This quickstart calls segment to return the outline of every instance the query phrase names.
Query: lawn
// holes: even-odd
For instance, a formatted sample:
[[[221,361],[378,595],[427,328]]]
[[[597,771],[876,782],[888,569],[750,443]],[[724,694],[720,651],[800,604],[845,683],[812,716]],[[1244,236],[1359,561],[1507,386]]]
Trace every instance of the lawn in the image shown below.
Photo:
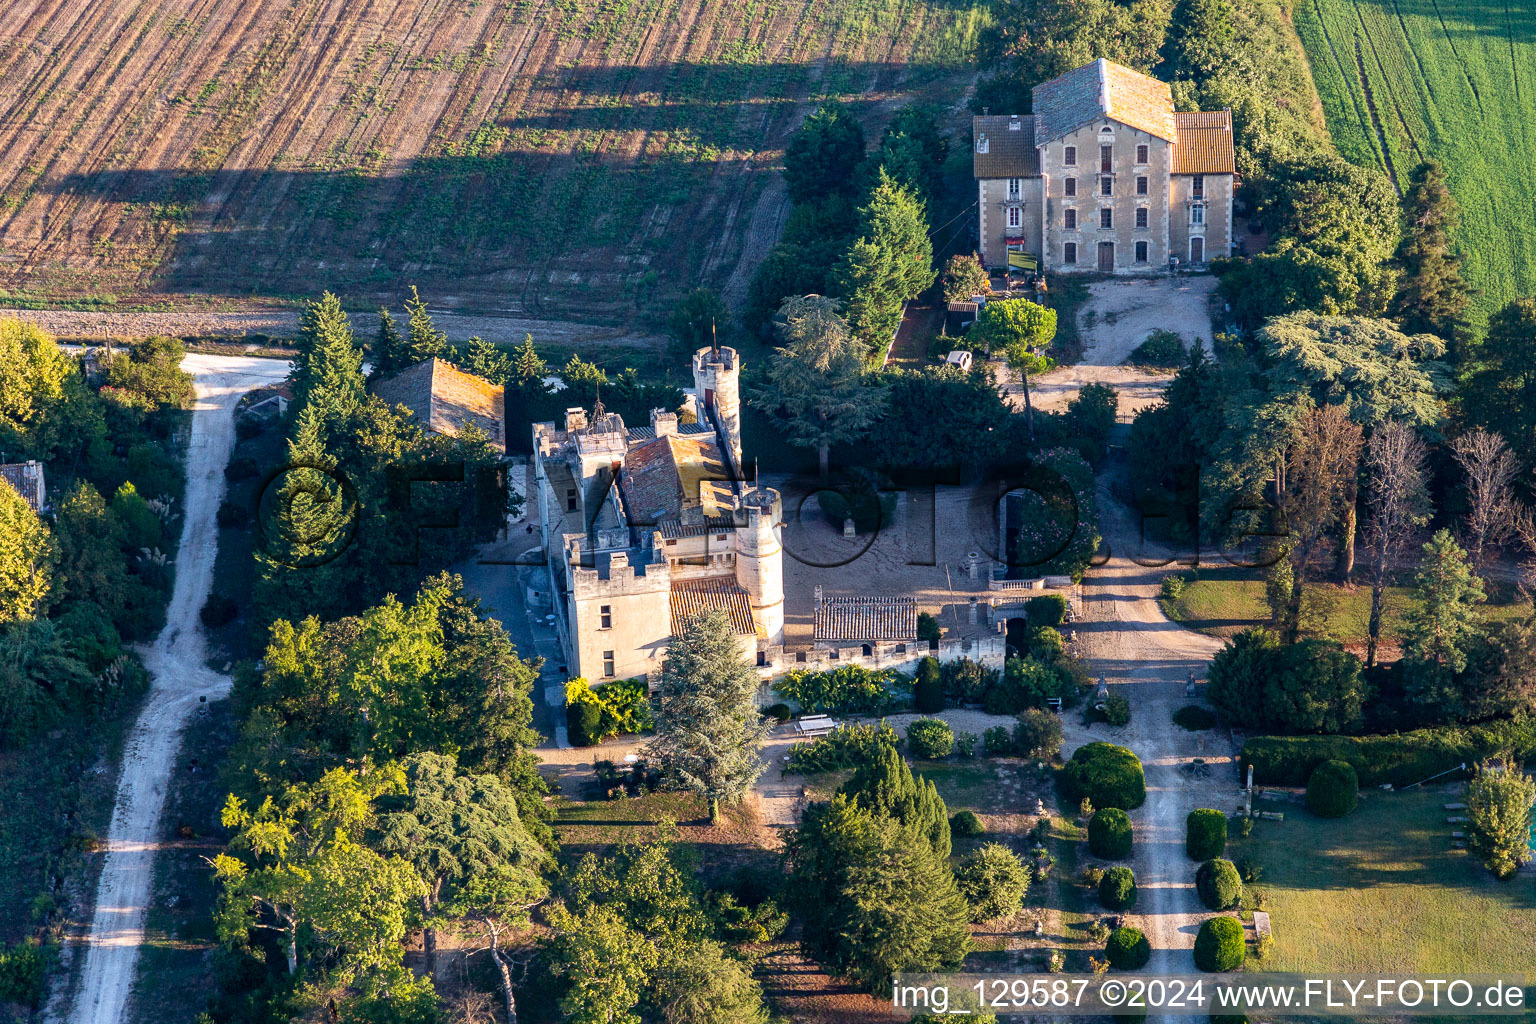
[[[1330,132],[1341,153],[1354,163],[1384,168],[1406,189],[1409,171],[1425,157],[1437,157],[1447,168],[1450,187],[1465,214],[1458,238],[1467,259],[1467,276],[1480,293],[1473,301],[1478,320],[1513,298],[1536,290],[1536,236],[1520,227],[1536,220],[1536,163],[1529,158],[1536,145],[1536,12],[1530,5],[1499,0],[1303,0],[1293,9],[1297,30],[1308,55]]]
[[[1264,868],[1258,887],[1267,891],[1275,939],[1275,952],[1261,963],[1264,971],[1408,974],[1525,972],[1536,960],[1536,894],[1528,875],[1507,883],[1498,882],[1463,851],[1453,849],[1445,803],[1462,799],[1455,788],[1392,793],[1367,792],[1358,810],[1344,819],[1326,820],[1313,817],[1294,803],[1259,802],[1263,809],[1285,811],[1285,822],[1259,821],[1251,839],[1230,845],[1228,857],[1253,856]]]
[[[1188,583],[1178,600],[1159,599],[1160,605],[1169,618],[1201,633],[1227,639],[1244,629],[1269,623],[1269,610],[1265,600],[1265,584],[1256,571],[1233,567],[1201,568],[1196,579]],[[1329,636],[1347,645],[1361,645],[1366,641],[1371,594],[1369,587],[1358,585],[1348,588],[1333,584],[1311,585],[1303,612],[1303,630],[1315,636]],[[1389,641],[1400,635],[1405,614],[1413,602],[1413,587],[1392,585],[1386,590],[1383,632]],[[1512,602],[1513,594],[1494,591],[1483,610],[1489,619],[1513,618],[1530,612],[1530,606]]]

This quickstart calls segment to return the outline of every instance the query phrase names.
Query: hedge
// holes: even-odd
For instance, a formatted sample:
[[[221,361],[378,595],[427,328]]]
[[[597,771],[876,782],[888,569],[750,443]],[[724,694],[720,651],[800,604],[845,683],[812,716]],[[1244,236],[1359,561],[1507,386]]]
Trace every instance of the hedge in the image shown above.
[[[1194,957],[1196,965],[1200,970],[1208,972],[1225,972],[1235,970],[1242,966],[1246,955],[1246,948],[1242,924],[1234,917],[1221,916],[1206,920],[1201,926],[1194,945]]]
[[[590,746],[600,742],[599,735],[601,728],[601,710],[597,705],[587,702],[567,704],[566,713],[569,741],[575,746]]]
[[[1096,856],[1110,860],[1124,859],[1130,855],[1133,841],[1132,824],[1126,812],[1117,808],[1101,808],[1094,813],[1088,824],[1088,839],[1091,852]]]
[[[1232,862],[1224,859],[1211,859],[1202,864],[1196,873],[1196,887],[1202,903],[1211,910],[1224,910],[1233,906],[1241,899],[1242,885],[1240,876]]]
[[[1186,852],[1191,859],[1201,861],[1207,860],[1221,856],[1225,849],[1227,834],[1227,822],[1225,814],[1218,810],[1203,808],[1191,811],[1187,818]]]
[[[914,686],[914,704],[917,711],[926,714],[933,714],[944,710],[946,701],[943,682],[937,660],[931,657],[926,657],[920,660]]]
[[[1353,811],[1358,804],[1359,781],[1353,766],[1343,761],[1331,760],[1324,762],[1316,768],[1308,782],[1305,799],[1307,808],[1318,816],[1326,818],[1340,818]]]
[[[1362,788],[1389,783],[1398,787],[1423,780],[1464,763],[1471,763],[1502,752],[1512,752],[1517,761],[1536,760],[1536,719],[1523,722],[1506,721],[1459,727],[1428,728],[1405,733],[1374,736],[1254,736],[1245,742],[1239,765],[1245,779],[1248,765],[1253,765],[1257,785],[1305,786],[1316,767],[1326,760],[1342,760],[1355,767]]]
[[[1139,806],[1145,801],[1145,780],[1141,764],[1133,752],[1127,748],[1104,742],[1092,742],[1079,747],[1060,772],[1060,782],[1067,796],[1075,802],[1087,797],[1095,807],[1114,807],[1128,810]]]
[[[1134,904],[1138,895],[1133,870],[1124,866],[1114,866],[1105,871],[1100,880],[1098,891],[1099,900],[1106,908],[1114,910],[1124,909]]]
[[[1106,944],[1105,951],[1107,959],[1111,966],[1123,970],[1134,970],[1145,966],[1150,958],[1150,943],[1140,930],[1128,927],[1120,927],[1111,932]]]
[[[1067,609],[1067,600],[1062,594],[1048,594],[1030,598],[1026,603],[1025,608],[1026,620],[1030,626],[1044,626],[1053,627],[1063,623]]]

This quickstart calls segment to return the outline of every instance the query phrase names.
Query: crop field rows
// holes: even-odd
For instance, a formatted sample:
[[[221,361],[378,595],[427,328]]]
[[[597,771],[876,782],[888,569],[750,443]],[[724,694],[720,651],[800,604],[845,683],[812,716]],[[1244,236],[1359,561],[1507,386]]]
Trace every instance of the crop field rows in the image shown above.
[[[394,298],[410,282],[445,304],[611,321],[684,288],[725,284],[743,255],[758,202],[783,203],[775,172],[785,139],[812,100],[831,94],[867,111],[875,123],[894,105],[957,72],[981,22],[980,7],[952,0],[264,0],[233,4],[208,0],[17,0],[0,6],[0,290],[33,300],[199,293],[267,298],[303,295],[328,285],[354,300]]]
[[[1405,188],[1408,172],[1425,157],[1434,156],[1446,166],[1452,191],[1464,211],[1459,243],[1467,258],[1467,277],[1481,291],[1473,308],[1479,320],[1515,296],[1536,293],[1536,83],[1536,9],[1515,0],[1300,0],[1294,11],[1297,29],[1308,54],[1330,131],[1341,153],[1354,162],[1384,168]]]

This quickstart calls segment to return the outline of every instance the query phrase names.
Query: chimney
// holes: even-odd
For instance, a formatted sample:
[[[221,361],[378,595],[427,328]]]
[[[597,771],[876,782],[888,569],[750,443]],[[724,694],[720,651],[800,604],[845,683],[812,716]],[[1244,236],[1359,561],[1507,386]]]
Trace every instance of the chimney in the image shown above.
[[[816,585],[814,589],[814,607],[819,610],[823,602],[823,593],[821,585]]]
[[[678,418],[676,413],[660,409],[652,409],[650,415],[650,420],[656,437],[676,436],[678,432]]]
[[[969,598],[968,615],[968,621],[970,625],[976,625],[978,622],[978,598],[973,596]]]
[[[585,410],[579,406],[565,409],[565,428],[568,433],[583,429],[587,426],[587,416]]]

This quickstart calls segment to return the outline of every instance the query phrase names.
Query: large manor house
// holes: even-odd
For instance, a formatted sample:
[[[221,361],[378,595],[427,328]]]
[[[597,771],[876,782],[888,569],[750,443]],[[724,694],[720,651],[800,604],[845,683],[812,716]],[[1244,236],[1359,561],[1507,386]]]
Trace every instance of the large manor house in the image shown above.
[[[1197,265],[1231,252],[1234,163],[1231,111],[1176,111],[1168,84],[1101,58],[1032,89],[1033,115],[983,115],[974,118],[973,176],[977,179],[981,258],[989,269],[1038,266],[1044,272],[1144,273],[1174,265]]]

